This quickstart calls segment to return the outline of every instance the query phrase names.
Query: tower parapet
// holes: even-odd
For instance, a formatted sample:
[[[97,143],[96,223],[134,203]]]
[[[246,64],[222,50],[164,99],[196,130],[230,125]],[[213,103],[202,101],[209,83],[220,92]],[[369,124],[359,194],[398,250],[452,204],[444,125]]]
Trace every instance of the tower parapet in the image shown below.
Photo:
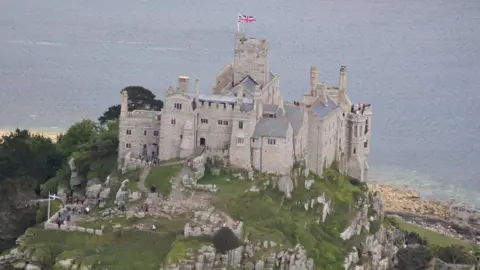
[[[239,83],[247,76],[249,76],[262,87],[269,82],[268,55],[268,40],[261,40],[253,38],[246,38],[244,32],[238,32],[236,35],[234,54],[233,73],[233,84],[235,85]]]

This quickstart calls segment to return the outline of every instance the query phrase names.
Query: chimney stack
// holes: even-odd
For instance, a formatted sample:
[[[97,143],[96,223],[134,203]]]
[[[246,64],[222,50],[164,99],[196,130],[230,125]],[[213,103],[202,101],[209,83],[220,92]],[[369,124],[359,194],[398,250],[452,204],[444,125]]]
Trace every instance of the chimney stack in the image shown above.
[[[178,80],[179,84],[179,88],[181,92],[188,92],[189,86],[189,77],[187,76],[180,76]]]

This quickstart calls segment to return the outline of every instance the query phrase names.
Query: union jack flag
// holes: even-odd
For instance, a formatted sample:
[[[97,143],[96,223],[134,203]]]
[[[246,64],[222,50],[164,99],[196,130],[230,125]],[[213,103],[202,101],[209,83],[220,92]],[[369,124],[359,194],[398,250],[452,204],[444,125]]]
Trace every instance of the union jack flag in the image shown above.
[[[241,15],[243,14],[238,14],[238,22],[241,23],[251,23],[256,21],[255,17],[251,16]]]

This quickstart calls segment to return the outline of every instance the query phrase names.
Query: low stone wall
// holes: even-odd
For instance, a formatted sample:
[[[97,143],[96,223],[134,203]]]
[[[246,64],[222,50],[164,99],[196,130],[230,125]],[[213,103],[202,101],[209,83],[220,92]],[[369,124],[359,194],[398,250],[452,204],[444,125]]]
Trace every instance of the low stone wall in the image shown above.
[[[103,234],[103,230],[101,230],[72,225],[65,224],[61,224],[60,227],[55,222],[59,215],[59,213],[62,213],[68,211],[64,208],[62,208],[50,217],[50,219],[45,222],[44,225],[44,229],[47,230],[58,230],[63,231],[80,232],[92,234],[101,235]]]

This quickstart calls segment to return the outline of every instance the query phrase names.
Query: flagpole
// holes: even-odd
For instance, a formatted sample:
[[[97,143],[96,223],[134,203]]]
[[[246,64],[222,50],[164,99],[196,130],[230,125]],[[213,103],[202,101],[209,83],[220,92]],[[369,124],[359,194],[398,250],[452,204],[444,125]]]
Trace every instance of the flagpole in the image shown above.
[[[237,12],[237,33],[241,32],[240,31],[240,23],[239,19],[240,13]]]
[[[47,217],[48,215],[47,222],[50,218],[50,208],[51,202],[50,191],[48,194],[48,204]]]

